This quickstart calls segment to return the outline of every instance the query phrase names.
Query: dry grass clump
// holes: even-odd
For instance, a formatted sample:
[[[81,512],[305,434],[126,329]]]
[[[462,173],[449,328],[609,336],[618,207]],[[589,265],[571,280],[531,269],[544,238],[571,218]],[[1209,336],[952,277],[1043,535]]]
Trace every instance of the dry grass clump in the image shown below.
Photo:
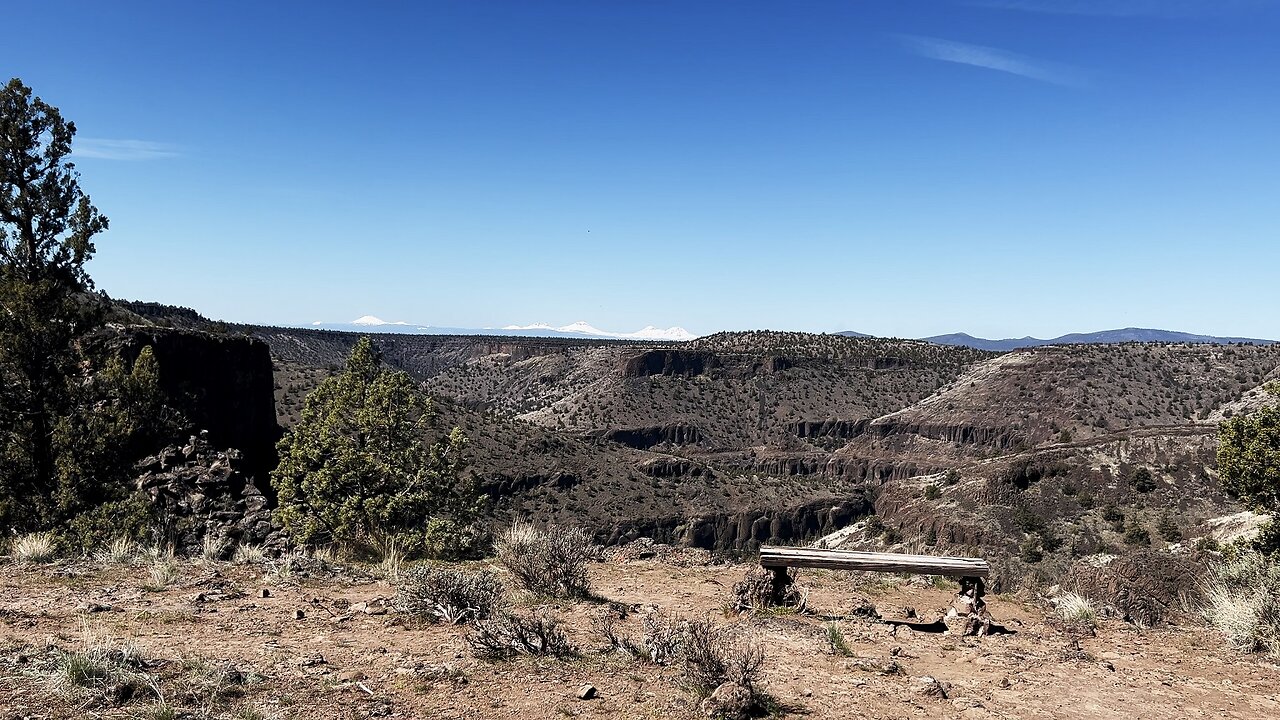
[[[1205,618],[1222,632],[1232,647],[1245,652],[1264,652],[1280,656],[1280,566],[1259,553],[1247,552],[1217,564],[1212,568],[1205,587],[1206,604],[1202,611]]]
[[[47,678],[51,692],[59,696],[76,701],[94,700],[116,705],[154,693],[154,685],[144,671],[148,664],[136,646],[130,643],[115,643],[86,627],[82,631],[81,648],[71,651],[60,651]]]
[[[402,550],[396,541],[392,540],[382,551],[380,560],[377,566],[378,570],[386,579],[394,582],[400,578],[401,572],[406,559]]]
[[[237,565],[243,565],[258,564],[264,562],[266,558],[265,552],[261,546],[241,543],[235,549],[232,555],[232,562]]]
[[[505,588],[492,570],[484,569],[472,572],[452,568],[420,565],[403,572],[396,592],[395,609],[410,616],[455,624],[488,618],[504,604]]]
[[[202,542],[200,559],[206,563],[218,562],[226,558],[227,554],[230,549],[230,542],[225,538],[216,536],[210,533],[204,536]]]
[[[243,671],[231,664],[210,662],[202,658],[187,658],[181,661],[182,673],[170,681],[168,696],[182,705],[206,708],[219,704],[230,698],[242,696],[246,685],[262,682],[263,678],[255,673]]]
[[[521,587],[539,596],[557,598],[575,598],[588,596],[591,588],[587,565],[597,555],[597,550],[589,535],[583,529],[554,526],[544,529],[525,524],[517,523],[507,530],[496,542],[497,557],[513,575]]]
[[[105,565],[131,565],[138,561],[140,551],[138,545],[132,540],[124,535],[116,538],[94,553],[94,559]]]
[[[547,656],[566,658],[578,656],[578,649],[572,645],[556,620],[546,613],[525,615],[503,612],[488,619],[475,621],[475,631],[467,636],[467,640],[476,656],[482,659],[493,660],[509,659],[520,655]]]
[[[11,546],[10,555],[13,560],[20,563],[42,564],[57,559],[56,536],[51,532],[41,532],[24,535],[16,539]]]
[[[1054,598],[1052,602],[1058,615],[1068,624],[1089,625],[1096,623],[1098,613],[1096,606],[1088,599],[1076,593],[1068,592]]]

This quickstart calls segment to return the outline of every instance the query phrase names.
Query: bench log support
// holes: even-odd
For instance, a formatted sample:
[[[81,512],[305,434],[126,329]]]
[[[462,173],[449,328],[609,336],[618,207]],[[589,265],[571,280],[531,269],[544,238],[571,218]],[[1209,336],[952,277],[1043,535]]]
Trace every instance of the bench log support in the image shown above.
[[[768,568],[772,575],[772,584],[770,598],[771,602],[776,605],[780,605],[784,604],[792,583],[792,577],[787,567],[772,567]]]

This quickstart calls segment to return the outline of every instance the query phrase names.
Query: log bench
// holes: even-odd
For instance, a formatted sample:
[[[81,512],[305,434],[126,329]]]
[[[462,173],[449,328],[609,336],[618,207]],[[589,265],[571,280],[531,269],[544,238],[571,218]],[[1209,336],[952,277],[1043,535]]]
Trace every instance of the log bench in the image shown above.
[[[790,568],[816,568],[857,571],[871,571],[939,575],[958,578],[962,588],[972,587],[979,599],[985,592],[982,578],[989,576],[991,566],[981,558],[949,557],[839,550],[798,547],[767,547],[760,548],[760,563],[763,568],[772,572],[772,596],[778,602],[784,598],[791,583]]]

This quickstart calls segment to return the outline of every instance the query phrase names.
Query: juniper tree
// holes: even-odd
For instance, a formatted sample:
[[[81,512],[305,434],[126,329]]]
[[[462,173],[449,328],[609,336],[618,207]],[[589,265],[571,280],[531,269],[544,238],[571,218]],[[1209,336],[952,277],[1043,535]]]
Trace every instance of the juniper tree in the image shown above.
[[[15,77],[0,92],[0,524],[31,526],[53,515],[55,501],[51,489],[57,474],[57,426],[73,410],[73,384],[67,381],[81,371],[74,341],[101,321],[101,300],[88,292],[93,286],[84,266],[94,253],[93,237],[107,228],[108,222],[79,186],[79,176],[69,158],[76,129],[56,108],[33,96],[31,90]]]
[[[1280,551],[1280,523],[1275,518],[1280,515],[1280,406],[1271,405],[1249,414],[1236,416],[1223,423],[1219,430],[1219,447],[1217,453],[1218,470],[1223,486],[1253,511],[1271,514],[1272,519],[1264,529],[1259,544],[1270,551]],[[1280,389],[1274,383],[1267,388],[1272,395],[1280,395]]]
[[[430,399],[406,373],[383,367],[380,354],[367,336],[356,343],[341,374],[328,378],[306,398],[299,423],[278,443],[280,462],[271,479],[279,498],[278,520],[303,544],[337,543],[352,550],[385,555],[393,546],[411,555],[444,556],[468,552],[472,537],[472,526],[483,500],[464,466],[465,436],[457,427],[433,443],[428,441],[433,417]]]

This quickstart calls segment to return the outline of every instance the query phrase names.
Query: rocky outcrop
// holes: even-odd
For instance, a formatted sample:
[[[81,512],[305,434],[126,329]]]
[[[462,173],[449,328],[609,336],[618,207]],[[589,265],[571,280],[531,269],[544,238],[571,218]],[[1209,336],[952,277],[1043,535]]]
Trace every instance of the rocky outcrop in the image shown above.
[[[1065,586],[1074,588],[1080,594],[1098,603],[1115,608],[1127,620],[1146,626],[1157,625],[1185,613],[1185,608],[1195,607],[1200,599],[1200,590],[1206,569],[1196,558],[1144,550],[1121,556],[1095,556],[1081,560],[1071,568]]]
[[[531,490],[538,487],[550,487],[563,490],[573,487],[581,482],[581,478],[573,473],[556,471],[544,473],[521,473],[513,475],[502,473],[494,473],[480,478],[480,491],[492,497],[503,497]]]
[[[203,433],[182,446],[171,446],[137,463],[136,488],[150,498],[155,526],[163,530],[178,552],[199,554],[206,536],[222,540],[228,553],[238,542],[280,549],[285,547],[285,538],[272,521],[269,501],[252,477],[244,472],[243,455],[235,449],[217,450],[209,445],[209,434]]]
[[[960,444],[988,446],[1001,450],[1011,449],[1018,439],[1018,434],[1013,428],[995,427],[983,427],[965,424],[906,422],[894,420],[882,420],[870,424],[866,431],[881,440],[896,435],[917,435],[925,438]]]
[[[692,477],[713,476],[713,471],[709,467],[689,460],[673,457],[661,457],[642,462],[637,465],[637,469],[649,476],[659,478]]]
[[[159,369],[160,387],[169,405],[181,411],[192,431],[206,430],[212,446],[237,448],[243,455],[243,464],[250,473],[263,475],[276,463],[274,446],[281,434],[276,419],[271,355],[267,344],[247,336],[215,335],[207,333],[148,327],[130,327],[101,332],[93,340],[118,353],[130,364],[145,346],[152,347]]]
[[[647,351],[629,358],[625,361],[621,370],[622,377],[635,378],[661,375],[666,376],[684,376],[688,377],[705,374],[708,369],[719,367],[720,364],[715,354],[703,351],[658,349]]]
[[[649,537],[660,543],[713,550],[752,549],[762,544],[816,539],[845,526],[873,511],[870,496],[858,495],[840,498],[830,498],[788,508],[757,509],[730,513],[707,514],[691,517],[676,517],[619,521],[613,528],[597,532],[597,538],[609,545],[627,542],[643,537]]]
[[[824,420],[803,420],[792,424],[792,432],[799,437],[809,439],[827,438],[850,439],[858,436],[865,432],[871,421],[867,419],[852,420],[840,419],[828,419]]]
[[[658,445],[695,445],[704,439],[699,429],[695,426],[682,423],[671,423],[661,425],[610,429],[603,432],[601,436],[608,440],[637,449],[648,449]]]

